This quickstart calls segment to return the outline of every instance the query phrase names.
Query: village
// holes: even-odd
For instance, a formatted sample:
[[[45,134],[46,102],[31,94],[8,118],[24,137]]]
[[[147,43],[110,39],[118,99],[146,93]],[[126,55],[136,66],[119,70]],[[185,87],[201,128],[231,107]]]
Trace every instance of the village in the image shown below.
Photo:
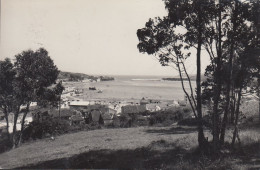
[[[152,113],[158,111],[163,111],[187,105],[187,101],[184,96],[184,100],[165,100],[151,99],[144,97],[139,100],[134,99],[130,100],[126,100],[95,99],[85,100],[82,97],[84,92],[86,93],[95,91],[95,93],[102,93],[102,91],[90,86],[87,90],[78,88],[73,86],[65,86],[65,87],[60,97],[61,101],[59,103],[61,104],[56,108],[41,108],[37,106],[37,102],[32,102],[30,105],[30,111],[25,119],[25,125],[27,125],[31,122],[36,121],[43,121],[47,119],[54,118],[58,118],[69,121],[71,126],[85,123],[88,124],[93,122],[99,124],[106,126],[113,126],[118,123],[120,116],[126,116],[143,113]],[[13,130],[14,114],[10,113],[8,117],[9,123],[9,133],[12,133]],[[3,113],[0,113],[0,131],[5,131],[6,124]],[[17,130],[21,130],[21,123],[23,115],[24,114],[20,114],[18,118],[17,125]],[[143,116],[138,116],[138,120],[142,121],[150,117],[148,114]],[[88,79],[75,83],[88,83],[94,80]],[[21,109],[26,109],[23,105]],[[100,82],[99,78],[97,81],[95,82]]]

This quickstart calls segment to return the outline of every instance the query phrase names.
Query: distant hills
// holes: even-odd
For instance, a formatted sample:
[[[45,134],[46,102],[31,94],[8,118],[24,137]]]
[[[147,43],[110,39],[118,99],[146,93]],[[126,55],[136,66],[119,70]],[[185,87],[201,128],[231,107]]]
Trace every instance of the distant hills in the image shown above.
[[[114,77],[104,76],[95,76],[82,73],[77,73],[67,72],[61,71],[58,76],[58,80],[59,79],[70,81],[81,81],[87,79],[93,81],[110,81],[114,80]]]
[[[77,73],[61,71],[58,76],[58,79],[61,79],[67,81],[81,81],[85,80],[96,81],[112,81],[116,79],[114,77],[104,76],[95,76],[82,73]],[[180,77],[179,76],[176,76],[172,77],[168,77],[162,78],[162,80],[169,81],[180,81]],[[190,75],[191,82],[192,81],[196,81],[196,75],[194,74],[192,75]],[[206,80],[206,77],[203,75],[201,75],[201,79],[202,81]],[[189,79],[185,76],[183,76],[183,80],[186,81]]]

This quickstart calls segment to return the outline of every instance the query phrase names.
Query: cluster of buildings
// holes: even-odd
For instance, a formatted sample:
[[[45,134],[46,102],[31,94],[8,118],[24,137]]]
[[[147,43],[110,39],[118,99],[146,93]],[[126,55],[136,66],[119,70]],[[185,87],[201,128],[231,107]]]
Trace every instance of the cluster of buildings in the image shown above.
[[[130,114],[135,114],[139,113],[152,112],[169,109],[172,107],[176,107],[182,105],[186,105],[188,101],[165,101],[155,100],[143,98],[139,101],[124,101],[94,100],[84,101],[78,98],[84,91],[73,87],[66,87],[63,92],[61,96],[61,101],[60,112],[56,109],[52,109],[51,111],[47,109],[44,112],[44,108],[39,112],[34,111],[33,114],[29,114],[26,118],[25,123],[27,124],[34,120],[41,120],[48,119],[49,116],[58,117],[65,119],[70,120],[71,124],[77,124],[83,122],[88,123],[93,122],[97,122],[106,125],[112,124],[115,118],[121,115]],[[9,132],[12,132],[12,128],[14,116],[11,112],[9,115]],[[20,130],[22,117],[22,113],[18,118],[17,125],[17,129]],[[0,120],[0,129],[6,126],[5,120]],[[37,103],[33,102],[30,107],[35,106],[37,107]]]

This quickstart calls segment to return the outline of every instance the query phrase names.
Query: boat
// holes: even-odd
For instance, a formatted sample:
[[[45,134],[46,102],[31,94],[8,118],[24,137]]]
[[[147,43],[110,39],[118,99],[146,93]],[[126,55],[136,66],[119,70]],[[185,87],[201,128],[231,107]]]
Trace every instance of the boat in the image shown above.
[[[96,90],[96,87],[89,87],[89,90]]]

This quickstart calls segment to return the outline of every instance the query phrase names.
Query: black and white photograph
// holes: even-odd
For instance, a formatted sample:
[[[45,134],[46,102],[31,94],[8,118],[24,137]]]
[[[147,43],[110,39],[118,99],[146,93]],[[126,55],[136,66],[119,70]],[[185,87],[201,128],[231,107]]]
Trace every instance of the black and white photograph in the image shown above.
[[[260,0],[255,0],[0,0],[0,169],[112,169],[183,170],[225,169],[232,170],[260,170]]]

